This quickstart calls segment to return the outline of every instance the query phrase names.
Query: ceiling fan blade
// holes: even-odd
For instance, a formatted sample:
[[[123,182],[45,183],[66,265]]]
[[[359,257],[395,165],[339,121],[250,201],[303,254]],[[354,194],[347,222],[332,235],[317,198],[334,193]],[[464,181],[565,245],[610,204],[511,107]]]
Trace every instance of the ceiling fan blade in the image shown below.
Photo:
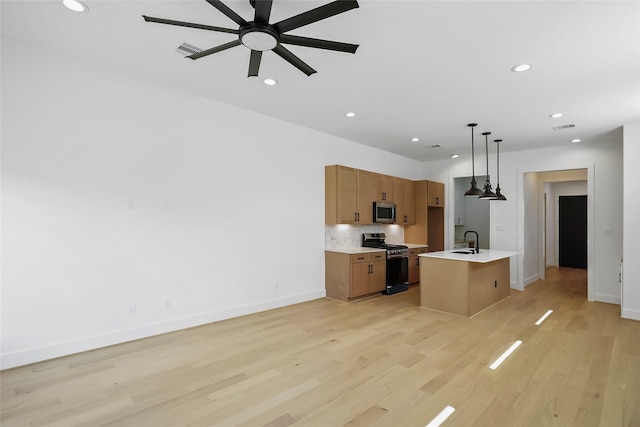
[[[247,23],[244,19],[231,9],[219,0],[205,0],[210,4],[239,25],[244,25]]]
[[[324,19],[359,7],[359,6],[356,0],[337,0],[330,3],[289,18],[274,24],[274,26],[280,34]]]
[[[238,34],[239,32],[238,30],[206,25],[187,22],[151,17],[143,15],[142,16],[146,22],[149,22],[165,24],[193,28],[227,33]]]
[[[252,50],[251,52],[250,59],[248,77],[254,76],[257,77],[258,75],[261,61],[262,51],[260,51]]]
[[[308,76],[316,72],[316,71],[291,52],[285,48],[281,45],[278,45],[272,50],[281,57],[304,73]]]
[[[280,43],[316,48],[350,53],[354,54],[359,46],[360,45],[325,40],[305,37],[283,34],[279,38]]]
[[[239,39],[208,49],[202,51],[188,56],[186,57],[194,60],[228,49],[240,45],[241,43]]]
[[[255,0],[254,4],[255,12],[254,21],[258,23],[264,24],[268,24],[270,16],[272,5],[272,0]]]

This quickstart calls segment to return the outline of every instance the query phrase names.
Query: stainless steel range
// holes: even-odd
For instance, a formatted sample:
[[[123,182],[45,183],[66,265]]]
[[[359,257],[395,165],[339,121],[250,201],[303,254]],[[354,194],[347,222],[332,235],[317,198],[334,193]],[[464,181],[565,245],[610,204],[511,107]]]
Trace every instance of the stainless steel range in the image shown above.
[[[367,247],[385,249],[387,254],[386,271],[386,289],[382,293],[391,294],[408,290],[408,247],[404,245],[390,244],[385,243],[385,233],[363,233],[362,242],[362,246]]]

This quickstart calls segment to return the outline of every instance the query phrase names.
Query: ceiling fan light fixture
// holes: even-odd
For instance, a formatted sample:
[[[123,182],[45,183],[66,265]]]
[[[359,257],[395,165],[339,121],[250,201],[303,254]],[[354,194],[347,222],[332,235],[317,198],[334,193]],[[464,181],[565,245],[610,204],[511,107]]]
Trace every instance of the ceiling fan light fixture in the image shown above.
[[[356,113],[352,112],[347,112],[345,115],[346,117],[351,118],[355,117],[356,115]]]
[[[577,138],[573,139],[570,142],[574,143],[578,143],[582,141],[581,139]]]
[[[78,0],[63,0],[63,5],[69,9],[76,12],[86,12],[88,11],[88,7],[82,2]]]
[[[258,30],[252,30],[240,34],[240,40],[244,46],[252,50],[259,51],[266,51],[271,50],[278,45],[278,41],[276,37],[272,33],[268,31]]]
[[[420,140],[420,138],[416,137],[411,138],[411,141],[414,142],[419,142]]]
[[[459,154],[452,154],[450,157],[453,159],[455,159],[459,157]]]
[[[560,118],[564,116],[564,114],[562,113],[554,113],[549,115],[549,118]]]

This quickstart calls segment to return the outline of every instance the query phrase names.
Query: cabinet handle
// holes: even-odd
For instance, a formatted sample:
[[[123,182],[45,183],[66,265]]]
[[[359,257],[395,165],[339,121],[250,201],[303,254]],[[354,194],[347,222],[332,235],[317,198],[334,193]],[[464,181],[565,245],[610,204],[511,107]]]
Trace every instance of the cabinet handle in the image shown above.
[[[435,198],[436,202],[436,205],[439,205],[439,201],[440,201],[439,197],[437,197]]]
[[[358,257],[358,260],[362,260],[366,258],[364,256],[362,257]]]
[[[354,222],[357,222],[357,213],[354,213]]]
[[[386,192],[382,192],[382,200],[386,200]]]
[[[408,216],[406,215],[404,215],[404,222],[408,222]]]
[[[359,223],[360,218],[359,213],[357,213],[357,220]]]
[[[372,272],[372,266],[373,265],[369,264],[368,269],[368,274],[371,274]]]
[[[419,266],[420,265],[420,261],[419,257],[416,261],[416,265]]]

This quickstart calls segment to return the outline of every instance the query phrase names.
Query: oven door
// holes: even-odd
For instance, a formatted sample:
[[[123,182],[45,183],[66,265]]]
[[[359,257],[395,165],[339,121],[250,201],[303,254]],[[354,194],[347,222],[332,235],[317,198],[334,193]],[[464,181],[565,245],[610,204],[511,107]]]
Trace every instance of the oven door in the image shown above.
[[[387,259],[386,268],[387,290],[390,287],[405,287],[405,291],[408,284],[408,256],[401,256]]]

